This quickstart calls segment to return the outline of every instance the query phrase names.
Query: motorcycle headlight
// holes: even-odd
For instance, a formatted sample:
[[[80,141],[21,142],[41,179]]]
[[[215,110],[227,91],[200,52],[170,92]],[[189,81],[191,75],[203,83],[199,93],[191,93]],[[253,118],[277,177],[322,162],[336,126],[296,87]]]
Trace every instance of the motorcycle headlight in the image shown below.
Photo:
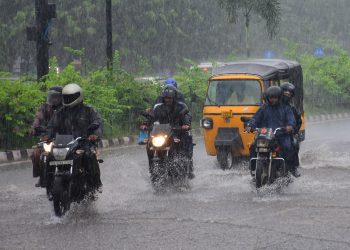
[[[156,136],[158,137],[154,137],[152,140],[152,145],[155,147],[161,147],[165,144],[166,140],[167,139],[163,136]]]
[[[49,143],[44,143],[43,145],[44,151],[48,153],[51,152],[53,146],[53,142]]]
[[[69,148],[54,148],[53,151],[53,155],[55,159],[55,160],[62,161],[66,159],[67,154],[69,150]]]
[[[257,140],[257,147],[260,148],[265,148],[269,146],[269,141],[265,139],[261,139]]]

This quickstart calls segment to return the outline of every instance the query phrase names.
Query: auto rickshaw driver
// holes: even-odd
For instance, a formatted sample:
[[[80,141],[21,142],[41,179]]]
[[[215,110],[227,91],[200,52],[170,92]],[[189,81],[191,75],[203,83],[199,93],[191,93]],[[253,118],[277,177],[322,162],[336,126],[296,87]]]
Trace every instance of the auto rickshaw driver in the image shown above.
[[[261,94],[259,93],[255,94],[254,91],[248,91],[250,86],[250,81],[222,81],[218,83],[217,92],[218,90],[217,96],[217,100],[218,104],[227,105],[240,105],[255,104],[260,103],[261,98]]]

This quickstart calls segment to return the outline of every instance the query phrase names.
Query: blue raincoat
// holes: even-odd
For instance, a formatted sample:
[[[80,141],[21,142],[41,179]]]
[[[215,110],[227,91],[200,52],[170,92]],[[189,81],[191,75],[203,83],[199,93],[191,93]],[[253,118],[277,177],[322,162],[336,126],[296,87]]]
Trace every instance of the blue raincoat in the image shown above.
[[[292,110],[290,106],[282,104],[280,104],[273,106],[266,104],[264,104],[256,113],[253,118],[249,121],[248,126],[254,128],[272,128],[274,131],[276,128],[283,127],[291,126],[294,128],[296,125],[296,121]],[[282,150],[282,155],[286,162],[289,167],[292,167],[294,163],[293,158],[293,148],[292,143],[291,136],[287,134],[283,135],[279,135],[277,139],[278,143]]]

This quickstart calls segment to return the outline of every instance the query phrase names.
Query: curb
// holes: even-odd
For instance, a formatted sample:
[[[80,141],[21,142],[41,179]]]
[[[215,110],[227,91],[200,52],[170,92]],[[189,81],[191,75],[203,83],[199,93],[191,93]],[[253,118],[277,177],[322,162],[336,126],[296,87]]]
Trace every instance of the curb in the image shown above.
[[[33,149],[21,149],[19,150],[14,150],[10,151],[0,152],[0,164],[12,163],[24,161],[29,160],[32,153],[33,153]],[[119,147],[121,147],[133,145],[137,145],[138,136],[134,135],[123,137],[108,139],[104,139],[99,142],[99,147],[103,149],[107,149],[111,148],[116,149]],[[350,119],[350,113],[337,113],[335,114],[326,114],[311,116],[306,116],[306,122],[311,123],[315,123],[325,121],[333,120]],[[193,135],[198,136],[203,136],[203,131],[200,127],[192,130]]]
[[[317,122],[327,121],[332,120],[346,119],[350,118],[350,113],[338,113],[334,114],[326,114],[311,116],[306,116],[306,122],[312,123]]]
[[[23,149],[19,150],[14,150],[2,152],[0,152],[0,164],[12,163],[30,160],[30,157],[34,150],[32,149]],[[124,137],[109,139],[104,139],[99,142],[99,147],[102,149],[114,149],[121,148],[126,146],[137,145],[138,136],[132,135],[133,136],[128,136]],[[202,135],[202,129],[198,128],[199,129],[193,129],[192,131],[194,135],[198,136]]]

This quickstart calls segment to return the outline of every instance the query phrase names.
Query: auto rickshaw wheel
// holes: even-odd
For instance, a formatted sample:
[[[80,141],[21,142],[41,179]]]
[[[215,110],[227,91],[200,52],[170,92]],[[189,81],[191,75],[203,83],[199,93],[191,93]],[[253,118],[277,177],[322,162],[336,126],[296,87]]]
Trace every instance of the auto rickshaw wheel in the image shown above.
[[[221,169],[225,170],[230,169],[232,168],[233,162],[233,156],[231,150],[231,148],[226,148],[226,147],[224,148],[219,148],[217,155],[217,159]]]

